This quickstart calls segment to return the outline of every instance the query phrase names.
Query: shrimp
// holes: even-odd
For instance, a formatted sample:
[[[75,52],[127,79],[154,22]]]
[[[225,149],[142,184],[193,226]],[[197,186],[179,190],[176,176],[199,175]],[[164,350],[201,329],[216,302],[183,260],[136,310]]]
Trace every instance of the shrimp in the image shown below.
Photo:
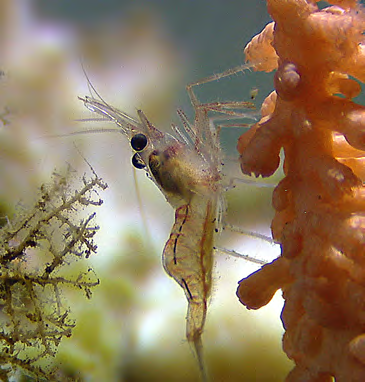
[[[187,87],[195,112],[195,122],[191,125],[181,111],[177,112],[182,120],[184,130],[180,130],[177,126],[173,126],[176,137],[168,133],[163,133],[152,124],[141,110],[137,111],[139,121],[101,100],[87,96],[81,99],[90,111],[96,113],[117,125],[118,131],[128,138],[134,153],[132,163],[134,167],[145,170],[151,179],[164,195],[166,199],[175,210],[175,221],[163,251],[163,264],[165,271],[183,288],[188,304],[186,330],[186,338],[192,345],[197,358],[202,379],[207,382],[208,378],[203,359],[202,335],[206,318],[208,300],[211,293],[214,244],[216,235],[220,230],[220,224],[224,202],[222,195],[223,191],[221,171],[221,157],[219,143],[219,135],[212,125],[207,112],[212,111],[235,116],[239,115],[237,108],[253,107],[250,102],[218,102],[207,104],[200,104],[192,90],[194,86],[221,78],[232,74],[233,70],[202,80]],[[246,70],[247,66],[235,68],[235,72]]]

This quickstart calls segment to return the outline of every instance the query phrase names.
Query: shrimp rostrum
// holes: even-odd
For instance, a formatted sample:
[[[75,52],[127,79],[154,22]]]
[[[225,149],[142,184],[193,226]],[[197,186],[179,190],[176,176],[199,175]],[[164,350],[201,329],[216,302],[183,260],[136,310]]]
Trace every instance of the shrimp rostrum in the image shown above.
[[[184,290],[188,303],[186,337],[195,350],[203,380],[207,379],[203,361],[201,338],[205,323],[208,299],[211,291],[214,243],[214,235],[218,232],[222,203],[221,197],[222,191],[220,168],[221,162],[218,135],[208,116],[210,110],[225,112],[225,106],[230,107],[221,103],[211,104],[199,104],[193,94],[192,101],[196,113],[194,125],[190,125],[183,113],[179,112],[184,128],[173,127],[176,137],[160,131],[150,122],[142,111],[138,110],[138,121],[101,100],[89,97],[80,98],[88,109],[115,123],[119,131],[129,139],[132,148],[135,152],[132,161],[134,167],[145,170],[175,210],[175,221],[163,252],[163,265],[165,270]]]

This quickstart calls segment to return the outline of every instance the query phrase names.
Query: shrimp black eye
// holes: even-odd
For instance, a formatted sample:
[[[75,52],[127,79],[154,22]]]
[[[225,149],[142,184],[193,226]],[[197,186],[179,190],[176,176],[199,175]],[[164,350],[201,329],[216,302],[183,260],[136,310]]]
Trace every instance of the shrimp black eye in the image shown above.
[[[132,158],[132,164],[135,168],[140,169],[142,169],[146,167],[146,166],[140,155],[137,153],[135,153]]]
[[[144,149],[146,147],[147,143],[147,137],[143,134],[139,133],[139,134],[134,135],[131,140],[131,144],[132,148],[136,151],[140,151]]]

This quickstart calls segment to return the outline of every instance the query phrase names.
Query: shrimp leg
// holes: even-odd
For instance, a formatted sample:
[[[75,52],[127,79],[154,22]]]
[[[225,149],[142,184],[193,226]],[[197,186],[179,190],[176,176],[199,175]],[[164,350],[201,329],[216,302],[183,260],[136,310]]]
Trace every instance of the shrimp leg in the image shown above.
[[[193,90],[194,87],[202,85],[211,82],[217,81],[221,79],[238,73],[243,72],[253,67],[251,64],[243,64],[245,65],[238,66],[227,70],[221,73],[215,74],[211,76],[201,79],[193,83],[187,85],[186,88],[192,104],[196,108],[201,105]],[[240,106],[240,103],[244,107],[240,101],[236,102],[231,102],[231,107],[235,108],[236,106]]]

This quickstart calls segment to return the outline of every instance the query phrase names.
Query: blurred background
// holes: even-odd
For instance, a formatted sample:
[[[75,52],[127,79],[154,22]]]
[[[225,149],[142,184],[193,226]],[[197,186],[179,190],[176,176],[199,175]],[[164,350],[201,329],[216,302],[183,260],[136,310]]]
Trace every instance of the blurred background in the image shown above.
[[[144,171],[135,171],[131,165],[132,152],[123,136],[114,133],[73,135],[66,137],[53,137],[112,125],[87,121],[94,117],[76,97],[90,94],[83,66],[93,85],[107,102],[134,116],[137,108],[142,109],[157,127],[166,132],[172,122],[177,123],[176,109],[181,107],[192,120],[194,114],[184,87],[189,83],[244,63],[243,47],[269,20],[264,0],[220,1],[200,1],[46,0],[1,0],[0,5],[0,198],[1,217],[10,217],[16,203],[30,201],[41,184],[49,180],[51,172],[69,164],[81,175],[89,170],[83,156],[110,187],[103,193],[104,205],[98,209],[98,255],[90,260],[101,281],[89,301],[76,292],[70,296],[71,311],[78,323],[72,337],[62,341],[54,363],[73,381],[199,381],[198,368],[185,336],[186,299],[180,287],[163,272],[161,254],[173,223],[174,212],[151,181],[146,178]],[[259,268],[256,264],[217,253],[214,274],[214,284],[204,336],[206,362],[213,381],[282,381],[291,366],[281,349],[282,328],[279,315],[282,307],[280,292],[269,305],[256,312],[247,311],[235,296],[238,281]],[[272,188],[243,184],[227,192],[228,222],[252,231],[270,234]],[[237,100],[252,101],[259,107],[272,88],[272,75],[248,72],[198,87],[195,91],[202,102]],[[280,253],[277,247],[249,237],[225,232],[218,245],[258,258],[270,261]],[[222,131],[222,143],[229,166],[226,176],[239,176],[235,142],[244,129],[233,128]],[[275,178],[267,181],[272,184],[278,182]]]

